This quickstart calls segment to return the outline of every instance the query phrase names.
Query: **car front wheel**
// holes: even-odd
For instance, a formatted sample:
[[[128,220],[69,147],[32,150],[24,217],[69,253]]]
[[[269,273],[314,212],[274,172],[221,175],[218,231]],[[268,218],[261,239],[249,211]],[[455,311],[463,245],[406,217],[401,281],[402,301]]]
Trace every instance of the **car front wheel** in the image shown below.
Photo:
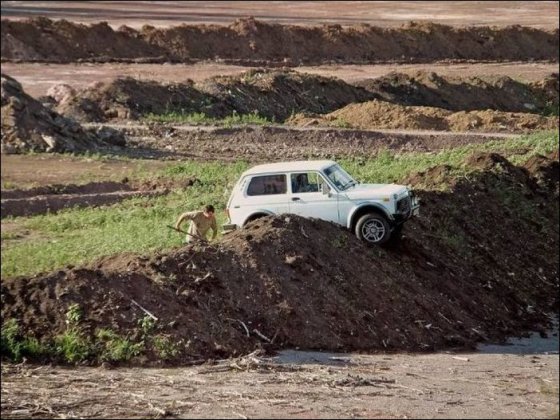
[[[355,233],[358,239],[362,240],[371,245],[381,245],[387,242],[391,235],[390,226],[386,218],[379,214],[375,213],[370,213],[361,217],[356,224]]]

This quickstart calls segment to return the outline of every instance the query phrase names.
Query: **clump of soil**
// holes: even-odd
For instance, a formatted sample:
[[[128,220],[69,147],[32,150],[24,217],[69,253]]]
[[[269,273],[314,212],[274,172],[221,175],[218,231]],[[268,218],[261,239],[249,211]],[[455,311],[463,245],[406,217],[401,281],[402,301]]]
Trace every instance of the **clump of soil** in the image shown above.
[[[347,104],[371,99],[373,96],[362,88],[352,86],[339,79],[303,74],[292,71],[270,71],[262,70],[253,70],[237,76],[214,77],[197,84],[192,82],[177,84],[161,84],[157,82],[136,80],[132,78],[120,78],[108,83],[97,83],[73,94],[67,94],[57,107],[58,111],[81,121],[105,121],[111,119],[136,119],[148,113],[163,114],[174,112],[184,114],[203,113],[209,117],[223,118],[234,114],[249,114],[256,113],[271,120],[282,121],[295,112],[312,112],[323,113],[332,111]]]
[[[512,79],[506,76],[501,77],[496,80],[483,80],[477,77],[467,78],[441,76],[432,72],[420,71],[411,75],[403,73],[393,72],[385,76],[374,79],[369,79],[355,83],[376,95],[376,99],[407,106],[426,106],[446,109],[454,111],[466,111],[490,109],[511,112],[525,112],[542,113],[558,106],[558,73],[552,74],[541,81],[527,84]]]
[[[20,84],[14,79],[2,73],[1,80],[1,103],[2,125],[1,143],[2,153],[20,153],[32,151],[41,152],[75,152],[92,151],[102,148],[110,148],[111,135],[102,139],[95,133],[86,130],[78,123],[71,119],[64,117],[58,113],[46,108],[39,102],[24,92]],[[116,130],[109,129],[110,133]]]
[[[516,113],[487,110],[454,112],[439,108],[428,107],[395,105],[388,102],[374,100],[357,104],[351,104],[325,115],[295,115],[287,121],[287,123],[301,126],[316,125],[322,125],[364,129],[404,129],[437,130],[463,132],[468,131],[493,132],[528,132],[536,130],[558,129],[558,117],[549,117],[528,113]]]
[[[332,223],[290,215],[264,217],[210,245],[189,245],[168,253],[149,256],[122,255],[104,258],[87,267],[66,269],[30,278],[5,279],[2,283],[2,319],[16,318],[25,331],[44,341],[67,330],[66,313],[71,304],[79,304],[83,314],[80,327],[88,335],[100,328],[109,328],[134,341],[144,339],[149,349],[132,363],[150,363],[163,358],[153,341],[174,343],[177,353],[165,352],[166,363],[186,363],[195,360],[237,355],[259,349],[295,348],[340,351],[429,351],[448,348],[472,348],[476,342],[521,334],[529,329],[545,330],[548,312],[558,310],[558,203],[534,188],[528,173],[495,156],[475,157],[471,160],[487,168],[457,181],[449,192],[418,190],[422,203],[422,217],[407,222],[402,243],[394,249],[368,248],[351,233]],[[146,338],[139,322],[150,316],[156,317],[155,327]]]
[[[64,20],[54,21],[41,17],[20,21],[2,20],[1,40],[2,46],[1,59],[9,60],[63,62],[84,61],[172,61],[187,62],[219,59],[242,64],[257,63],[293,65],[335,62],[347,63],[406,62],[430,62],[440,60],[484,60],[499,61],[558,60],[559,37],[557,29],[550,31],[518,26],[496,27],[454,27],[431,23],[412,22],[397,28],[382,28],[363,24],[343,27],[337,24],[327,24],[312,27],[266,23],[250,17],[237,20],[228,26],[208,25],[182,25],[166,28],[156,28],[146,25],[139,31],[124,26],[115,31],[105,22],[89,25],[75,24]]]

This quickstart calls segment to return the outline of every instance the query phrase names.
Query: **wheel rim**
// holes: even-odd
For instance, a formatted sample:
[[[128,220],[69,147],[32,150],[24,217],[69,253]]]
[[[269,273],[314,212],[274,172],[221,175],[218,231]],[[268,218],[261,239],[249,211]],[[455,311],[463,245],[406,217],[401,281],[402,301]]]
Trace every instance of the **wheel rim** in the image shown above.
[[[385,236],[386,230],[384,224],[378,219],[370,219],[365,222],[361,229],[361,232],[364,239],[369,242],[377,242],[381,240]]]

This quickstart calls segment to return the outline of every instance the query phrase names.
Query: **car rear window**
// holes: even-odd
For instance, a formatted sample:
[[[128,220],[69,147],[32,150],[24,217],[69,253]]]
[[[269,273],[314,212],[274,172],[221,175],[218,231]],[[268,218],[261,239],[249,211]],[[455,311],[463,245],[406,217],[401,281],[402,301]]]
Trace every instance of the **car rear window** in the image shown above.
[[[264,195],[283,194],[287,193],[287,188],[286,175],[267,175],[265,176],[256,176],[252,178],[247,189],[247,195],[252,196]]]

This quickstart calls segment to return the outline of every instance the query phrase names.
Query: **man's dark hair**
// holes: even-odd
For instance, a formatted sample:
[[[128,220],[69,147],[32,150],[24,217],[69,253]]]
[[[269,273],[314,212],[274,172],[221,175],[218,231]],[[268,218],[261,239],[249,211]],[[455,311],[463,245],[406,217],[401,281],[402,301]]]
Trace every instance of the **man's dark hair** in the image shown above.
[[[215,209],[213,205],[206,205],[205,208],[205,212],[210,213],[215,213]]]

